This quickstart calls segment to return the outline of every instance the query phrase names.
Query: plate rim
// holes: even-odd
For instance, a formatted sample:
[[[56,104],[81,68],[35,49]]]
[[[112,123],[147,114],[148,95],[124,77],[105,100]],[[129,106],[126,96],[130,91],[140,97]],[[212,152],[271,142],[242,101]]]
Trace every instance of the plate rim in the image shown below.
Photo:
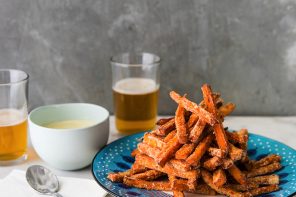
[[[143,132],[136,133],[129,135],[127,135],[118,139],[117,139],[110,143],[103,146],[95,155],[92,161],[91,166],[91,172],[94,179],[99,185],[100,186],[107,192],[113,196],[117,197],[121,197],[121,196],[110,190],[106,188],[103,184],[98,181],[96,177],[93,168],[94,170],[94,162],[98,154],[104,149],[108,146],[112,144],[118,142],[116,141],[122,140],[129,137],[141,134],[143,134],[150,131],[141,131]],[[268,137],[263,136],[258,134],[256,134],[249,132],[249,134],[256,136],[262,137],[276,142],[284,145],[288,147],[294,151],[296,155],[296,149],[292,148],[292,147],[281,142]],[[289,197],[291,197],[296,194],[296,190],[295,192],[289,195]],[[229,130],[232,132],[235,130]]]

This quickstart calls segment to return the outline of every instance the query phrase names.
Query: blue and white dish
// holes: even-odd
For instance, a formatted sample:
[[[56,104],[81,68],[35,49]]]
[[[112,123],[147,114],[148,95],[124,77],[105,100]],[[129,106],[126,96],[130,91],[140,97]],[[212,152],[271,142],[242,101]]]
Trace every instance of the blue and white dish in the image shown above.
[[[106,146],[98,152],[93,161],[92,166],[92,172],[95,179],[99,185],[103,187],[106,191],[115,196],[121,197],[124,196],[131,196],[150,197],[154,196],[163,197],[169,197],[171,195],[161,191],[148,190],[135,188],[127,186],[121,183],[114,183],[108,180],[107,177],[108,173],[113,172],[125,171],[130,168],[134,161],[134,159],[130,155],[132,151],[136,148],[139,138],[143,136],[144,132],[124,137],[113,142]],[[277,154],[282,156],[282,169],[276,172],[280,177],[280,190],[275,192],[263,195],[261,196],[270,197],[285,197],[293,195],[296,191],[296,151],[290,147],[279,142],[256,134],[250,134],[249,137],[248,150],[248,154],[251,159],[255,159],[257,160],[262,158],[269,154]]]

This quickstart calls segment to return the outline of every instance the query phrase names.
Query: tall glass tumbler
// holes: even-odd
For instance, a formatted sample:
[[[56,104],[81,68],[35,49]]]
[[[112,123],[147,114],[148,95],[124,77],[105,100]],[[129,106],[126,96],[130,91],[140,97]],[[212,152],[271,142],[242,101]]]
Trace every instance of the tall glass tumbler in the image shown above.
[[[157,115],[159,84],[159,74],[160,58],[156,55],[148,53],[142,53],[136,54],[128,53],[124,53],[112,57],[111,59],[113,88],[114,112],[116,126],[119,132],[127,134],[153,129],[156,121]]]
[[[13,164],[26,159],[27,157],[26,153],[27,147],[27,118],[28,110],[27,112],[28,89],[28,74],[20,70],[0,69],[0,165],[6,165]]]

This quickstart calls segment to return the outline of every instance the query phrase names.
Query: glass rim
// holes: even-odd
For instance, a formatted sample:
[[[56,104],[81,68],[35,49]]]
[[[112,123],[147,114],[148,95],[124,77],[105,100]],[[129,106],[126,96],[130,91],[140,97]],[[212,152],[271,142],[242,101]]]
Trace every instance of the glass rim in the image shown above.
[[[123,53],[119,53],[115,55],[110,57],[110,62],[117,65],[117,66],[128,67],[136,67],[151,66],[155,66],[160,64],[161,60],[161,58],[157,55],[152,53],[146,52],[125,52]],[[155,60],[150,63],[123,63],[115,60],[115,58],[125,55],[128,54],[138,56],[143,56],[145,54],[150,55],[156,58],[156,60]]]
[[[18,84],[28,81],[29,77],[29,74],[24,71],[15,69],[0,69],[0,73],[3,72],[9,71],[10,73],[10,71],[17,72],[24,74],[25,77],[19,80],[13,82],[5,83],[0,83],[0,86],[7,86],[11,85]]]

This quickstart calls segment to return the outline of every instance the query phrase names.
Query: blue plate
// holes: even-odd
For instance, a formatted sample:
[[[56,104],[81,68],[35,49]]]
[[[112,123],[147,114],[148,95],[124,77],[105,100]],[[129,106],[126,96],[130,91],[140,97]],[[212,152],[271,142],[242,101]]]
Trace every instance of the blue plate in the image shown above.
[[[167,197],[172,195],[159,191],[140,189],[126,186],[121,183],[113,183],[106,178],[109,172],[115,172],[124,171],[130,168],[135,159],[130,156],[131,151],[135,149],[138,142],[137,140],[143,136],[144,132],[124,137],[113,142],[106,146],[97,153],[92,164],[92,172],[95,179],[99,185],[103,187],[106,191],[115,196],[131,196],[150,197],[154,196],[163,197]],[[282,156],[282,162],[283,168],[275,173],[280,176],[280,191],[274,192],[262,196],[275,197],[284,197],[292,195],[296,192],[296,151],[293,149],[277,141],[261,136],[253,134],[249,134],[248,154],[251,159],[255,159],[257,160],[269,154],[277,154]]]

